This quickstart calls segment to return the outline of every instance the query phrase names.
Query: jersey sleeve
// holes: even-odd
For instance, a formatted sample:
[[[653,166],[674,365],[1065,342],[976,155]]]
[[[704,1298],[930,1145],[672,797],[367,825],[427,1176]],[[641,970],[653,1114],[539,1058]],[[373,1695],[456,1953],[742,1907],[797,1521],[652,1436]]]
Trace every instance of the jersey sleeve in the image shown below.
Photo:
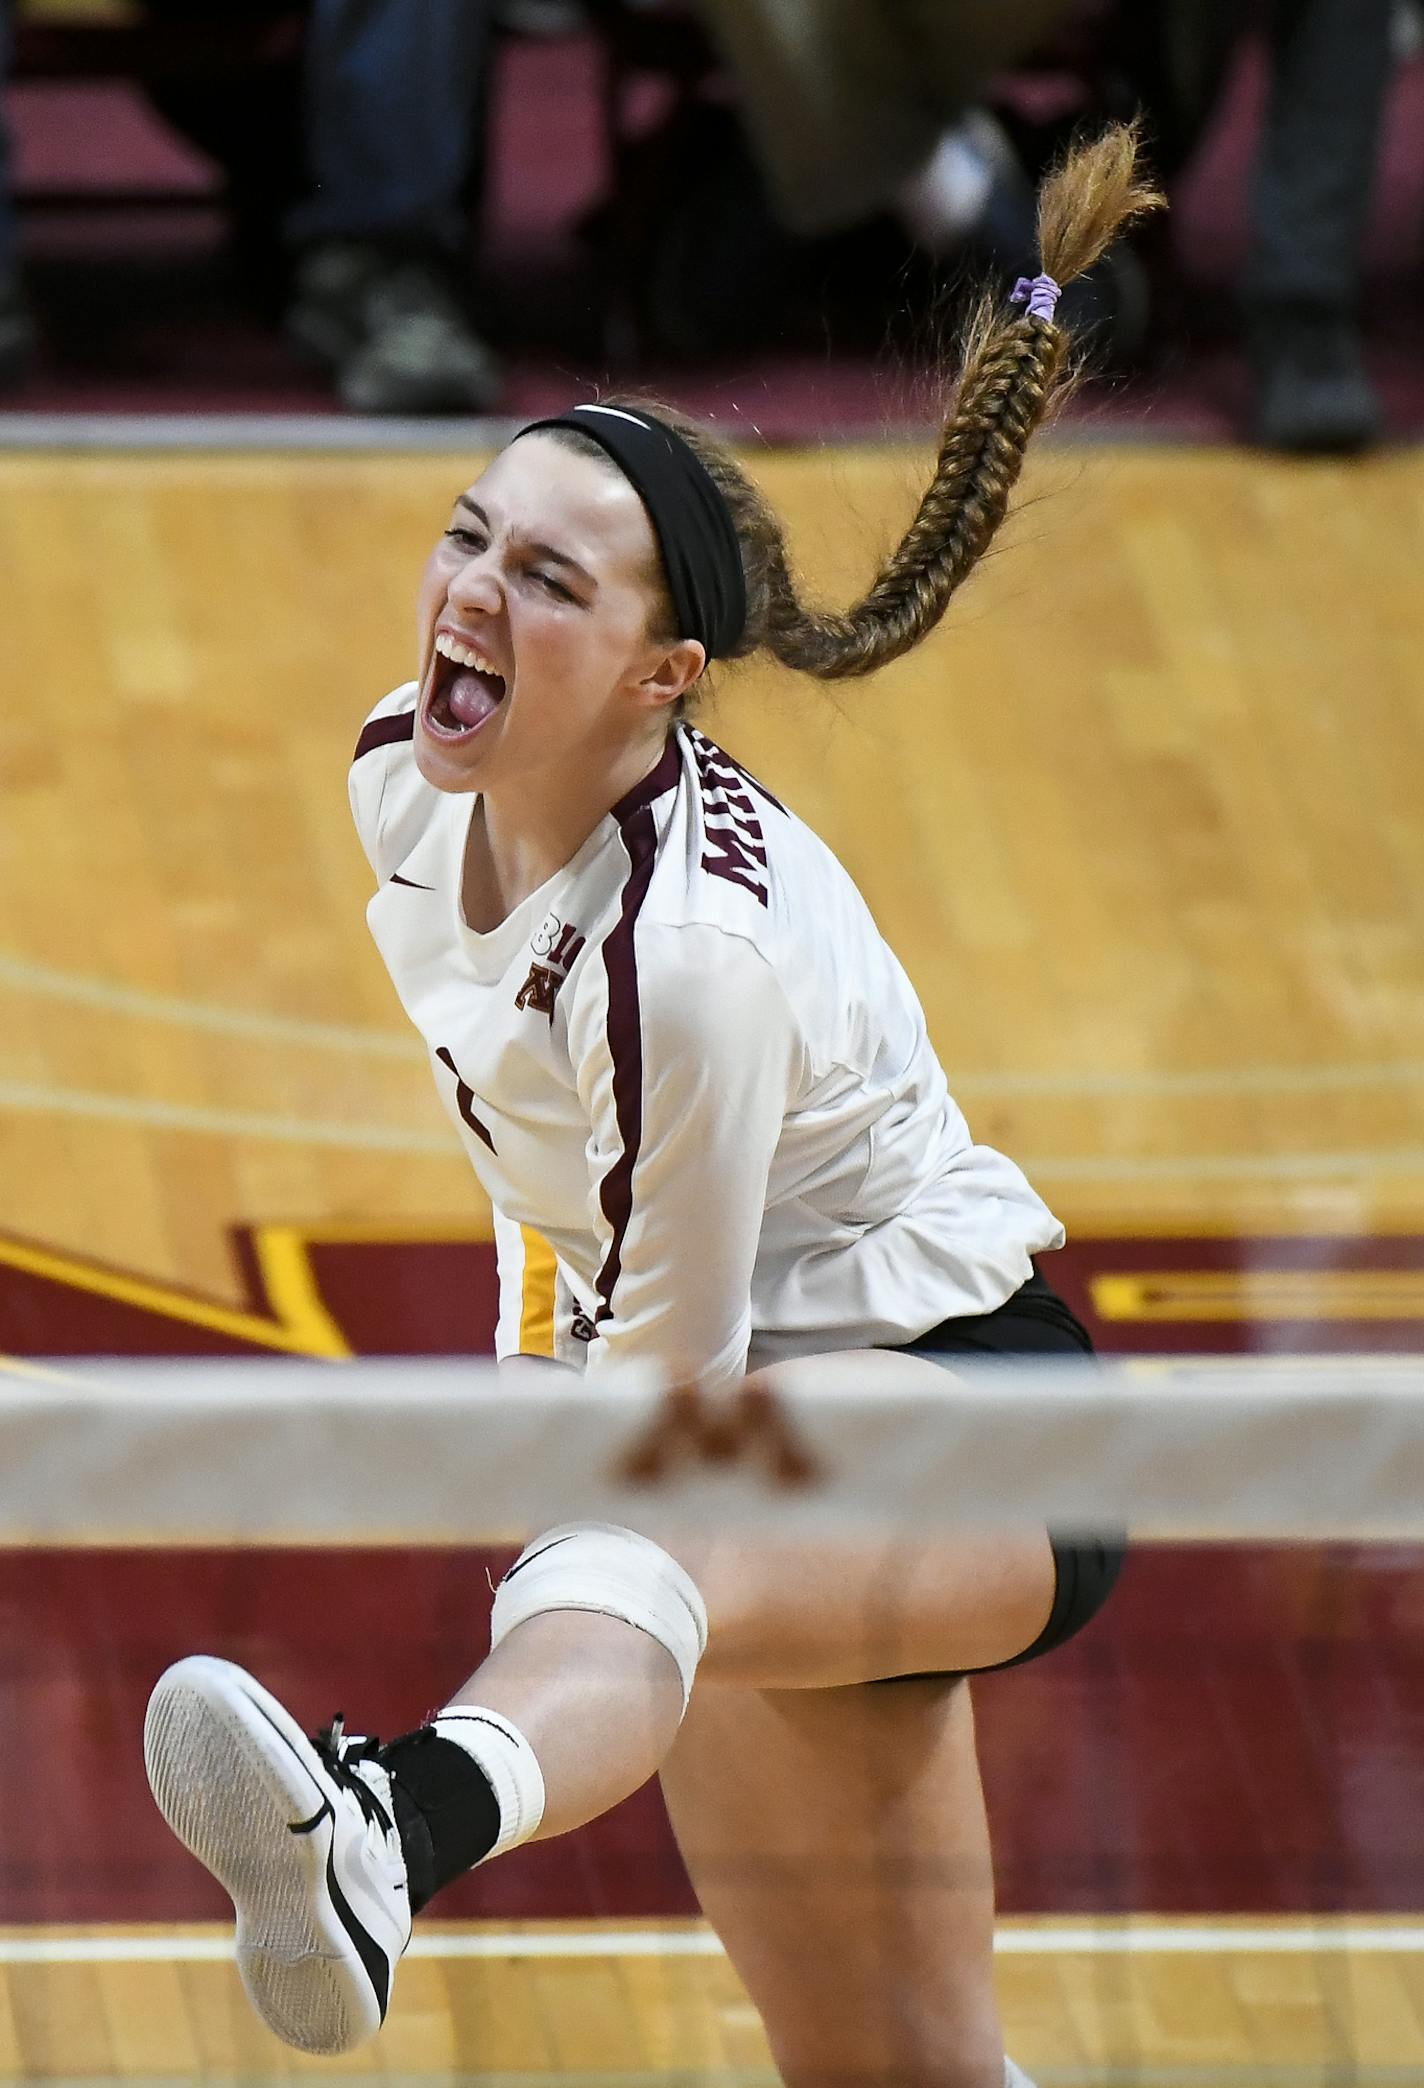
[[[349,793],[354,822],[366,856],[378,879],[383,881],[398,864],[403,846],[392,847],[389,788],[393,773],[402,762],[409,767],[418,685],[409,682],[382,699],[366,720],[359,735],[349,776]]]
[[[774,969],[752,943],[709,924],[654,925],[637,936],[635,967],[605,965],[606,997],[582,1010],[575,1064],[590,1123],[591,1217],[601,1256],[595,1329],[586,1367],[595,1372],[635,1359],[654,1358],[716,1386],[735,1382],[744,1372],[751,1329],[751,1289],[773,1157],[790,1103],[801,1081],[804,1050],[800,1031]]]

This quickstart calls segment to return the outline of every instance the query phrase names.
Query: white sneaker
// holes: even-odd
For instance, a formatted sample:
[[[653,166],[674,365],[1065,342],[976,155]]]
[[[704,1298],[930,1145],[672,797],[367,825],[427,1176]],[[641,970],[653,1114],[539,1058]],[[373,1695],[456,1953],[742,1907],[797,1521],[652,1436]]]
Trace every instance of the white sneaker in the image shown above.
[[[333,2054],[351,2049],[377,2032],[386,2014],[395,1966],[411,1935],[406,1869],[393,1816],[389,1776],[375,1755],[375,1743],[346,1739],[338,1721],[314,1744],[279,1703],[238,1666],[214,1657],[194,1656],[170,1666],[153,1690],[145,1723],[145,1757],[149,1781],[159,1808],[178,1837],[223,1885],[236,1906],[236,1960],[249,1997],[267,2025],[288,2044],[308,2053]]]

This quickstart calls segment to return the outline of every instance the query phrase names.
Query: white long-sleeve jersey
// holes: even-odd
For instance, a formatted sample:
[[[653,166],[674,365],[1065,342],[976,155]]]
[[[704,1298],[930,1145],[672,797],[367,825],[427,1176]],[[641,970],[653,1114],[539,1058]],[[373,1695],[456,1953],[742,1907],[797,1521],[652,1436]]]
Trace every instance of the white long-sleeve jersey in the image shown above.
[[[361,735],[350,783],[356,825],[379,882],[367,918],[405,1009],[427,1043],[439,1089],[494,1209],[501,1292],[497,1353],[542,1352],[590,1370],[650,1356],[727,1384],[751,1362],[912,1340],[946,1317],[986,1312],[1005,1301],[1031,1272],[1030,1255],[1063,1244],[1062,1228],[1009,1159],[972,1141],[930,1044],[918,999],[844,868],[816,836],[700,731],[678,726],[656,768],[601,821],[572,860],[486,934],[467,927],[459,899],[473,796],[440,793],[418,774],[412,748],[416,686],[409,683],[379,704]]]

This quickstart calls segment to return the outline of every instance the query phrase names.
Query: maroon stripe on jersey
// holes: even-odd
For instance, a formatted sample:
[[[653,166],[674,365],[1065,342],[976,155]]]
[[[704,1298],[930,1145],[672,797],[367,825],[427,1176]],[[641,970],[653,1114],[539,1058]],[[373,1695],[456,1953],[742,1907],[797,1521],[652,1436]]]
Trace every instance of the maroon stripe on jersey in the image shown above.
[[[437,1048],[435,1056],[455,1076],[457,1107],[463,1121],[482,1141],[491,1152],[496,1151],[491,1134],[475,1113],[473,1106],[474,1098],[473,1090],[463,1081],[455,1065],[452,1055],[447,1047],[442,1046]]]
[[[358,738],[352,763],[378,747],[413,738],[415,726],[415,714],[411,711],[369,720]]]
[[[621,1150],[600,1186],[599,1201],[613,1236],[595,1284],[600,1300],[595,1322],[601,1324],[612,1316],[612,1297],[621,1271],[624,1242],[632,1213],[632,1182],[643,1134],[643,1062],[635,933],[637,917],[649,887],[656,857],[657,829],[647,798],[626,814],[615,807],[632,868],[624,888],[620,918],[602,944],[608,984],[607,1036],[613,1067],[613,1099]],[[647,789],[666,762],[666,757],[630,798]],[[679,765],[673,748],[674,771]]]
[[[658,763],[648,775],[611,808],[611,815],[621,827],[653,803],[658,797],[677,786],[681,775],[681,762],[675,733],[669,735]]]

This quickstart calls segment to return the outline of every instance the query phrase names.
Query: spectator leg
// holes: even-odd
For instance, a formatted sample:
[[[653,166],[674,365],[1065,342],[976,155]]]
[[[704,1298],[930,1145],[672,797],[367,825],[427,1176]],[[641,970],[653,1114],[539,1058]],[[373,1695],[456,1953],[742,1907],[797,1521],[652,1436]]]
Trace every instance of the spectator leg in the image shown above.
[[[953,0],[896,0],[903,40],[922,53],[926,74],[941,108],[950,109],[976,101],[995,74],[1013,65],[1043,41],[1073,9],[1072,0]]]
[[[16,230],[11,188],[12,176],[12,158],[5,116],[5,92],[8,82],[10,49],[10,0],[0,0],[0,286],[10,281],[15,271],[17,247]]]
[[[286,323],[293,340],[331,367],[341,401],[358,412],[399,414],[482,412],[495,402],[502,384],[497,359],[473,328],[465,302],[466,188],[478,139],[493,0],[312,0],[306,76],[312,192],[289,216],[286,229],[297,251]]]
[[[488,60],[491,0],[313,0],[307,60],[307,95],[312,194],[292,214],[289,230],[298,245],[333,239],[418,240],[454,250],[463,236],[462,196],[472,163],[483,70]]]
[[[736,78],[741,108],[783,224],[793,231],[813,235],[843,228],[895,204],[901,189],[925,171],[949,127],[957,123],[993,72],[1022,52],[1070,5],[1070,0],[841,0],[700,0],[699,12]]]
[[[4,90],[8,77],[10,22],[10,0],[0,0],[0,389],[21,383],[30,371],[35,349],[34,327],[19,284],[17,230],[11,190],[12,163],[4,109]]]
[[[1271,0],[1271,100],[1258,160],[1253,237],[1244,287],[1252,391],[1249,426],[1255,438],[1271,447],[1308,452],[1354,451],[1368,445],[1381,432],[1381,410],[1367,376],[1355,316],[1383,105],[1389,76],[1391,0]]]
[[[1254,235],[1246,282],[1247,301],[1252,307],[1298,304],[1339,313],[1352,311],[1357,295],[1383,108],[1390,71],[1391,0],[1274,0],[1270,20],[1272,76],[1269,111],[1257,169]]]

